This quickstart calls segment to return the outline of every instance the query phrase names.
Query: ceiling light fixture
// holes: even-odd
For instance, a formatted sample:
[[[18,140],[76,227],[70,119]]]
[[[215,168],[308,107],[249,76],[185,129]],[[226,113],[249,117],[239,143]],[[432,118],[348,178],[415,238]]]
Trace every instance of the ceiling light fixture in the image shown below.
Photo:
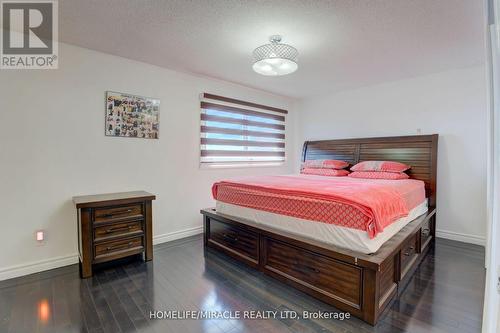
[[[262,75],[269,76],[277,76],[286,75],[295,72],[298,67],[297,61],[298,59],[298,50],[289,45],[280,43],[283,38],[279,35],[274,35],[269,38],[271,44],[266,44],[259,47],[253,51],[254,63],[252,67],[254,71]]]

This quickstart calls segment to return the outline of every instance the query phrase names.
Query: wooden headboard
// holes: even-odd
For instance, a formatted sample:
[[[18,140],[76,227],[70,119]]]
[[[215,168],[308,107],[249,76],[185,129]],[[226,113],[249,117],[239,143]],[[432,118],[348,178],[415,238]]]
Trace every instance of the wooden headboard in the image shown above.
[[[407,172],[411,178],[421,180],[425,182],[426,190],[426,194],[429,199],[429,206],[435,207],[436,203],[437,152],[438,144],[438,134],[432,135],[406,136],[393,137],[363,138],[313,141],[306,141],[303,146],[302,161],[320,159],[336,159],[346,161],[353,165],[361,161],[376,160],[398,161],[413,166]]]

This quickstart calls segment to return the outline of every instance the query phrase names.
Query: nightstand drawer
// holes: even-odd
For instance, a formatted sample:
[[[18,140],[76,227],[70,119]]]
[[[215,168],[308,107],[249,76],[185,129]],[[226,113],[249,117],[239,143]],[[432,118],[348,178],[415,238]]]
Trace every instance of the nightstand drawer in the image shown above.
[[[136,253],[142,252],[143,248],[143,236],[123,239],[96,244],[94,247],[94,254],[95,262],[109,257],[113,257],[117,258],[127,256]]]
[[[94,211],[94,222],[99,223],[110,222],[118,220],[134,218],[141,218],[144,216],[143,212],[143,208],[142,204],[133,204],[131,205],[122,206],[103,208],[96,208]]]
[[[124,237],[131,236],[143,233],[143,221],[132,221],[130,222],[124,222],[107,225],[102,226],[94,228],[94,241],[98,242],[117,237]]]

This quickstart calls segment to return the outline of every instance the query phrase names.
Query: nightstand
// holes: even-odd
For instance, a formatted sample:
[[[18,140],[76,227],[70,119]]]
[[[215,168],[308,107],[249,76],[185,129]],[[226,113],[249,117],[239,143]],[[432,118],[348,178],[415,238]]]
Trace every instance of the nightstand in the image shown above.
[[[115,193],[73,197],[73,201],[78,211],[78,242],[80,265],[80,277],[85,278],[91,277],[93,265],[129,256],[143,253],[143,257],[146,262],[153,259],[152,245],[152,200],[156,199],[155,195],[142,191]]]

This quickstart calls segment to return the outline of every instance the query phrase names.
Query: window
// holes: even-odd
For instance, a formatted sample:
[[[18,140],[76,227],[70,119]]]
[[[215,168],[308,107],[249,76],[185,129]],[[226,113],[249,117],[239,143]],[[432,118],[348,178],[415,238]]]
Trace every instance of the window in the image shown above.
[[[200,160],[202,164],[210,165],[266,164],[283,162],[285,158],[285,134],[286,110],[205,93],[202,97],[201,104],[201,128],[200,132],[201,156]]]

